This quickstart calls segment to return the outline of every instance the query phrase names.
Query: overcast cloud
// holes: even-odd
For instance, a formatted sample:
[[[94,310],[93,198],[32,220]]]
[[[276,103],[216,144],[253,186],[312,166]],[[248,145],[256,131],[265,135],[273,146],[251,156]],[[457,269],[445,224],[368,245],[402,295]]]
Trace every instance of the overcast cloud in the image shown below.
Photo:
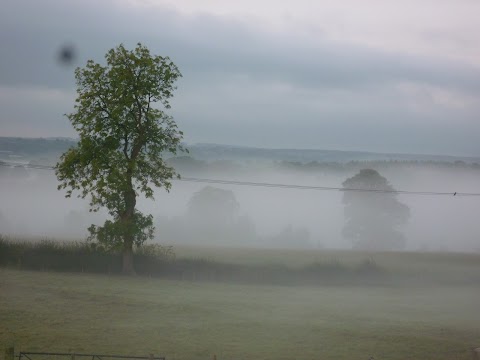
[[[75,93],[73,67],[61,66],[56,60],[58,49],[64,44],[73,44],[77,50],[76,66],[81,66],[90,58],[101,62],[106,51],[122,42],[131,48],[139,41],[150,47],[153,53],[170,56],[183,73],[172,107],[172,113],[184,132],[187,142],[209,142],[266,147],[336,149],[480,156],[480,100],[480,47],[479,2],[470,0],[402,1],[343,1],[339,4],[321,0],[312,5],[310,1],[244,1],[234,4],[230,1],[62,1],[6,0],[2,6],[0,19],[0,136],[76,136],[63,114],[72,110]]]

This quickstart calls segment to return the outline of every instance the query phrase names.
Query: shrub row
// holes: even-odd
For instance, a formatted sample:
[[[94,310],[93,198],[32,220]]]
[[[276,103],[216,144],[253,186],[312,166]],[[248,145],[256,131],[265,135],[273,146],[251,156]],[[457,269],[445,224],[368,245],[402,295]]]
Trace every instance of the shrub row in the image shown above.
[[[279,264],[265,264],[249,265],[225,263],[211,260],[188,258],[175,258],[172,248],[156,245],[149,245],[135,250],[134,256],[135,267],[138,275],[159,277],[178,280],[201,281],[210,281],[289,285],[294,284],[332,284],[377,283],[387,281],[388,274],[371,260],[367,260],[355,266],[347,266],[338,262],[314,263],[302,268],[293,268]],[[29,270],[121,274],[122,257],[120,253],[109,252],[102,248],[89,243],[79,242],[61,242],[49,240],[34,242],[13,240],[0,236],[0,266]]]

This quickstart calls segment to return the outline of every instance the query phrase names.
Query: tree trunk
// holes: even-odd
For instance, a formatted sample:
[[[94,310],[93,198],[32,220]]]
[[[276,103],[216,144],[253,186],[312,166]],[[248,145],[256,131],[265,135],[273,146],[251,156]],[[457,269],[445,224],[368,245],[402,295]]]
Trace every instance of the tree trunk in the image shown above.
[[[134,208],[127,210],[122,219],[126,229],[123,235],[123,252],[122,273],[125,275],[135,275],[136,273],[134,267],[133,251],[134,235],[132,232],[132,230],[134,219],[133,215],[134,211]]]
[[[129,244],[124,244],[123,254],[122,273],[125,275],[136,275],[135,268],[134,270],[133,252],[132,245],[131,243]]]
[[[124,275],[135,275],[136,273],[134,268],[133,251],[133,246],[135,234],[133,232],[135,218],[134,220],[136,201],[136,196],[132,181],[132,171],[130,167],[127,171],[127,181],[128,189],[124,192],[125,210],[121,219],[125,226],[124,228],[125,233],[123,235],[123,262],[122,271]]]

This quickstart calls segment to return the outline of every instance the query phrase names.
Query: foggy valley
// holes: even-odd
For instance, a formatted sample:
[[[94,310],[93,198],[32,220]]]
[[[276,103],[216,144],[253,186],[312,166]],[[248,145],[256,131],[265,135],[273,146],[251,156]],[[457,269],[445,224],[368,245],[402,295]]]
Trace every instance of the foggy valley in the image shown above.
[[[399,155],[365,154],[335,153],[336,161],[315,161],[309,151],[302,162],[302,150],[280,151],[287,160],[277,160],[277,150],[247,149],[236,151],[220,145],[201,145],[202,151],[192,144],[191,152],[167,160],[184,178],[174,181],[170,193],[157,188],[154,201],[139,197],[138,209],[151,214],[156,228],[153,241],[135,249],[137,277],[118,277],[121,270],[118,251],[104,252],[98,242],[85,242],[90,224],[101,224],[110,216],[104,211],[90,213],[87,199],[65,198],[51,167],[58,160],[58,152],[4,152],[0,161],[0,264],[0,309],[0,319],[15,314],[19,318],[0,328],[0,343],[20,348],[50,350],[44,339],[62,342],[53,348],[60,351],[127,353],[143,354],[145,350],[174,359],[234,358],[245,345],[245,358],[286,359],[294,352],[300,358],[328,358],[351,359],[354,352],[361,359],[428,359],[450,359],[452,352],[468,360],[478,334],[478,269],[480,224],[477,220],[480,207],[477,195],[480,171],[476,158],[395,158]],[[24,331],[21,320],[25,312],[48,318]],[[337,190],[344,188],[368,189],[371,182],[375,188],[414,192],[402,193]],[[48,144],[58,144],[59,140],[15,140]],[[281,187],[287,185],[313,186],[318,189]],[[367,173],[364,184],[353,181]],[[227,185],[211,180],[235,181]],[[45,332],[45,326],[62,332]]]
[[[0,360],[329,360],[480,360],[480,100],[480,1],[404,1],[178,0],[27,0],[2,2],[0,14],[0,298]]]
[[[410,218],[400,229],[406,237],[406,246],[400,250],[415,251],[445,251],[476,252],[480,251],[480,224],[477,219],[480,208],[477,196],[454,196],[453,193],[477,193],[480,180],[480,167],[472,159],[470,163],[454,158],[449,161],[411,160],[384,159],[351,161],[351,154],[343,155],[342,162],[312,162],[308,151],[297,150],[295,156],[299,159],[304,152],[309,162],[254,158],[255,151],[247,158],[238,150],[236,160],[230,159],[236,153],[230,149],[230,158],[223,158],[226,147],[216,146],[217,150],[201,160],[195,158],[195,145],[191,156],[187,154],[169,160],[183,177],[247,182],[341,188],[344,181],[362,169],[374,168],[398,191],[452,193],[448,195],[397,194],[396,198],[410,209]],[[228,184],[210,184],[176,180],[169,194],[162,189],[156,189],[155,201],[142,199],[137,203],[140,209],[153,215],[156,228],[155,241],[167,245],[187,244],[200,246],[211,245],[242,247],[337,249],[352,249],[352,242],[341,234],[346,221],[342,201],[343,192],[339,190],[322,190],[251,186]],[[83,240],[87,235],[87,227],[93,223],[102,224],[107,214],[88,212],[88,201],[75,198],[66,199],[63,192],[58,190],[54,171],[35,168],[15,168],[3,166],[0,170],[1,194],[2,201],[0,208],[2,233],[15,237],[26,237]],[[203,209],[188,217],[189,203],[194,194],[206,187],[224,190],[232,195],[238,205],[226,210],[217,210],[208,197],[204,198]],[[37,155],[37,160],[21,158],[23,162],[43,165],[56,163],[56,157]],[[197,221],[203,221],[202,229],[193,230],[189,233],[184,230]],[[225,221],[225,212],[231,212],[231,222]],[[276,150],[270,150],[271,158],[276,156]],[[367,196],[390,196],[383,194],[367,194]],[[369,211],[367,203],[363,210]],[[195,217],[204,216],[203,220]]]

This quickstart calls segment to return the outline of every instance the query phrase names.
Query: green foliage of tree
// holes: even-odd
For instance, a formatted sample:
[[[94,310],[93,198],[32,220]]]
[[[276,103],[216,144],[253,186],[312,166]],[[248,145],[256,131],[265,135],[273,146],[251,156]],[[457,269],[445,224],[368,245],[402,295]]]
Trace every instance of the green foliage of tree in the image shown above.
[[[175,154],[181,147],[182,135],[172,117],[165,112],[170,106],[169,100],[173,95],[175,81],[181,76],[179,69],[168,57],[152,55],[148,49],[139,43],[134,50],[129,51],[122,45],[110,50],[105,56],[106,66],[89,60],[84,68],[76,68],[75,73],[77,92],[75,111],[67,116],[79,136],[79,143],[63,154],[56,166],[56,174],[60,184],[58,188],[67,190],[66,196],[70,197],[73,191],[79,191],[79,197],[90,197],[90,211],[96,211],[105,207],[113,218],[101,226],[92,225],[89,229],[91,239],[95,239],[110,249],[123,250],[123,271],[129,274],[134,273],[132,246],[138,246],[153,236],[153,224],[151,215],[145,216],[136,209],[137,197],[141,194],[150,199],[154,198],[154,187],[163,187],[168,191],[171,187],[171,179],[177,175],[174,169],[166,163],[161,155],[167,152]]]
[[[343,184],[344,189],[355,189],[376,190],[371,192],[345,191],[343,197],[344,211],[346,222],[343,231],[343,235],[351,240],[355,249],[370,250],[399,250],[405,248],[406,240],[399,228],[408,221],[410,215],[409,208],[397,200],[395,193],[389,193],[394,190],[387,180],[376,171],[372,169],[363,169],[356,175],[346,180]]]

